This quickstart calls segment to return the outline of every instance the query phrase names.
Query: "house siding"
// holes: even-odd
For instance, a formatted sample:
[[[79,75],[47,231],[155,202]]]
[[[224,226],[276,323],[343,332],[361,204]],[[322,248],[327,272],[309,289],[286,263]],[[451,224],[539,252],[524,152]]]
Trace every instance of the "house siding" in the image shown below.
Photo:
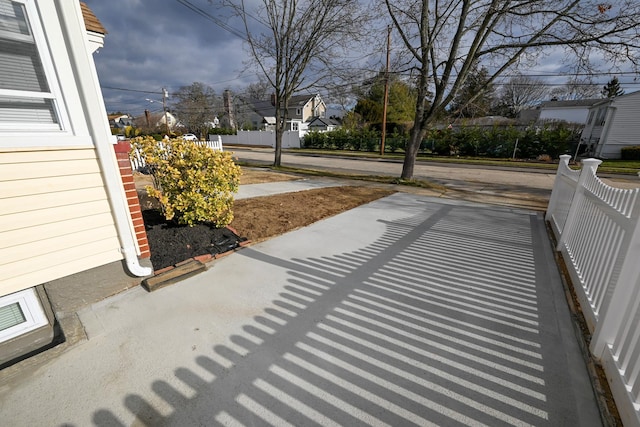
[[[640,94],[637,96],[620,97],[615,99],[612,105],[613,110],[609,112],[608,121],[605,125],[605,134],[600,136],[605,140],[605,144],[595,153],[600,157],[607,159],[619,159],[621,156],[621,149],[626,146],[635,145],[640,145]]]
[[[582,124],[586,123],[589,110],[589,107],[576,107],[572,108],[545,108],[540,111],[539,120],[544,120],[565,121],[571,123],[578,123]]]
[[[0,296],[5,295],[49,281],[122,259],[118,238],[95,150],[91,148],[31,151],[10,151],[0,152],[0,284]]]

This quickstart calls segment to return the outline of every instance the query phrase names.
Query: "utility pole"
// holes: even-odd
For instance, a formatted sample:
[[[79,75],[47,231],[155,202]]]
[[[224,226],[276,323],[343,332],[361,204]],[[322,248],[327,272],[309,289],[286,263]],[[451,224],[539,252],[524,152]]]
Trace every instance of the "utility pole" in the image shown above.
[[[386,129],[387,106],[388,102],[389,82],[390,51],[391,35],[391,26],[388,26],[387,45],[386,65],[385,74],[385,87],[384,91],[383,112],[382,130],[380,151],[380,155],[384,156],[385,149]]]
[[[165,120],[165,124],[167,135],[170,135],[170,130],[168,121],[168,117],[166,105],[166,100],[168,97],[168,91],[164,88],[162,88],[163,94],[163,99],[162,99],[164,115]]]
[[[229,123],[228,122],[230,129],[235,129],[236,127],[235,119],[235,115],[231,98],[231,93],[228,89],[223,92],[223,98],[225,111],[227,115]]]

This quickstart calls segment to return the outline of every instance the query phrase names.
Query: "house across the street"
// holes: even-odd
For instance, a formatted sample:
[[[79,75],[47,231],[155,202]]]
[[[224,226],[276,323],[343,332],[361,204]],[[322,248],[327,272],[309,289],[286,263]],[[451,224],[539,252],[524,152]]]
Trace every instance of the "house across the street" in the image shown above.
[[[324,120],[320,122],[316,122],[316,126],[329,127],[335,128],[337,123],[326,118],[327,107],[320,94],[314,95],[293,95],[289,101],[287,112],[287,122],[285,130],[288,131],[297,132],[301,138],[310,130],[310,124],[319,119]],[[269,100],[255,100],[250,102],[253,113],[250,121],[255,128],[266,131],[270,131],[275,130],[276,117],[275,116],[275,97],[273,94]]]

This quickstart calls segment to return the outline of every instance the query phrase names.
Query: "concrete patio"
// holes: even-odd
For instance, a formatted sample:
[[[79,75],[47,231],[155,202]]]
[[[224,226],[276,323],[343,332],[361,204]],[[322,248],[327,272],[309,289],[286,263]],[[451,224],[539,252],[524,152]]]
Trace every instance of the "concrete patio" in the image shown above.
[[[89,339],[32,373],[2,388],[0,408],[5,425],[125,426],[132,425],[293,425],[395,425],[549,425],[602,426],[598,407],[578,344],[541,213],[409,194],[399,193],[240,251],[210,264],[208,271],[150,294],[137,287],[84,309],[79,314]]]

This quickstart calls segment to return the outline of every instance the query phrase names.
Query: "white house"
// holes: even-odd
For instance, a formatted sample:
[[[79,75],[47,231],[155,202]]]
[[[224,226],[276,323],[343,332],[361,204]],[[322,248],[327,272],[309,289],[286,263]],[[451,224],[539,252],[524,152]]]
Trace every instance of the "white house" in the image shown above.
[[[113,268],[123,276],[147,276],[153,272],[139,260],[140,250],[114,151],[116,137],[111,134],[92,54],[103,45],[105,30],[86,5],[74,0],[0,0],[0,214],[0,349],[0,366],[53,340],[54,313],[44,290],[45,284],[71,277],[89,271],[90,275],[79,279],[81,287],[95,287],[99,269]]]
[[[640,91],[601,100],[590,108],[586,125],[582,133],[577,153],[584,155],[593,156],[604,159],[619,159],[621,155],[621,148],[632,145],[640,145]]]
[[[286,131],[298,132],[299,136],[302,137],[309,131],[309,123],[315,118],[324,118],[326,115],[327,107],[319,94],[314,95],[295,95],[290,98],[288,106]],[[273,94],[270,100],[251,101],[250,104],[254,113],[251,121],[255,127],[265,131],[275,130],[275,98]]]
[[[562,121],[570,123],[586,124],[590,107],[596,103],[602,101],[601,97],[600,99],[569,100],[569,101],[552,100],[541,103],[539,110],[538,120],[543,121]]]

